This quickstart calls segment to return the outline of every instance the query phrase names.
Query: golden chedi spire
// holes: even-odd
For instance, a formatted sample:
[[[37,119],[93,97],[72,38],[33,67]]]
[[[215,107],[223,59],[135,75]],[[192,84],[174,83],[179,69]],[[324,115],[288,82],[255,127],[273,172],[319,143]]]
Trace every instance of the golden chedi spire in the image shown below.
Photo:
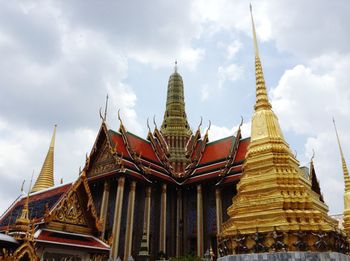
[[[55,125],[49,149],[39,175],[35,183],[31,192],[36,192],[54,186],[54,150],[56,131],[57,125]]]
[[[14,231],[14,237],[17,239],[21,240],[30,239],[32,235],[31,235],[30,231],[30,227],[29,208],[29,196],[32,184],[33,174],[32,175],[32,176],[29,187],[26,199],[25,199],[21,214],[16,220],[16,221],[12,230]]]
[[[344,229],[348,236],[350,235],[350,179],[348,170],[347,166],[343,152],[340,141],[335,122],[334,118],[333,121],[338,144],[341,157],[344,180],[345,185],[344,188],[344,213],[343,211],[344,217]]]
[[[237,193],[233,200],[233,204],[228,208],[227,212],[230,218],[223,226],[223,232],[219,235],[222,239],[231,240],[233,251],[236,243],[235,238],[239,235],[252,235],[256,233],[266,233],[266,236],[276,230],[285,232],[287,236],[290,235],[288,245],[291,250],[297,250],[291,240],[296,240],[295,231],[331,231],[335,225],[334,221],[327,216],[328,206],[319,200],[319,195],[312,190],[310,182],[302,173],[299,167],[299,163],[295,158],[285,140],[279,125],[278,119],[274,112],[268,98],[258,48],[253,17],[251,12],[255,53],[256,89],[256,95],[255,110],[252,117],[251,132],[251,138],[243,168],[243,174],[237,186]],[[248,249],[254,245],[254,239],[247,243]]]

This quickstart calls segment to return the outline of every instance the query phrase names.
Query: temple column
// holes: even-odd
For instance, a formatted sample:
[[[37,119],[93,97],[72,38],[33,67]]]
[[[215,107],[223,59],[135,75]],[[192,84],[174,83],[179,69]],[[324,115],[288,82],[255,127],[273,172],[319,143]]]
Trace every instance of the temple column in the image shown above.
[[[202,191],[202,187],[201,185],[197,185],[197,256],[202,257],[203,257],[204,253],[203,236],[203,204]]]
[[[182,253],[182,230],[183,232],[182,225],[182,219],[183,215],[182,210],[182,192],[183,191],[179,190],[177,192],[177,217],[176,222],[177,220],[176,239],[176,256],[180,256]]]
[[[103,193],[101,206],[100,213],[100,220],[102,220],[102,231],[101,238],[104,239],[105,237],[105,233],[107,221],[107,215],[109,196],[110,186],[108,181],[107,178],[104,182],[104,188]]]
[[[222,219],[222,205],[221,194],[221,190],[218,188],[217,187],[215,191],[216,205],[216,221],[217,233],[218,235],[221,231]]]
[[[163,184],[161,190],[161,197],[160,222],[160,246],[159,250],[164,252],[165,254],[166,252],[166,218],[167,192],[167,185],[165,184]]]
[[[128,200],[128,207],[127,211],[126,228],[125,243],[124,254],[124,261],[127,261],[130,256],[131,256],[132,244],[133,226],[134,220],[134,216],[135,196],[136,182],[132,181],[130,185],[130,188]]]
[[[146,194],[144,212],[144,226],[143,230],[146,231],[147,241],[147,245],[149,248],[149,243],[150,225],[150,221],[151,203],[151,187],[147,187],[146,190]]]
[[[112,244],[111,249],[110,256],[113,260],[117,258],[118,254],[119,241],[120,229],[121,220],[122,208],[124,189],[125,179],[124,177],[120,177],[118,180],[118,186],[116,195],[115,206],[114,219],[112,235]]]

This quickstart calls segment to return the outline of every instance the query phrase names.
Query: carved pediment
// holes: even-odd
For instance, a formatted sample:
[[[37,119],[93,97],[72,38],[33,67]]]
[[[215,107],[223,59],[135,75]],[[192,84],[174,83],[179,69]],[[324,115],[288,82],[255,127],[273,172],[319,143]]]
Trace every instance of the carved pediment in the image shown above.
[[[63,201],[57,211],[54,217],[53,216],[53,221],[57,221],[60,222],[67,224],[80,225],[87,226],[87,223],[85,219],[82,207],[80,204],[78,197],[76,193],[77,192],[72,192],[72,194]]]
[[[97,149],[95,159],[92,163],[90,167],[90,170],[88,170],[87,175],[89,177],[98,175],[115,170],[117,167],[116,161],[110,150],[110,148],[107,142],[108,141],[104,141],[101,147]]]

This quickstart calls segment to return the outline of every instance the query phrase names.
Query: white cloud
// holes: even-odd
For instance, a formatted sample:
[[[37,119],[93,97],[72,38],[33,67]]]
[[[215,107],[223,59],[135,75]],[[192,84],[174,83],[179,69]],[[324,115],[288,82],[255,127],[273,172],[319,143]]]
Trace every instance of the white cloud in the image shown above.
[[[222,88],[225,82],[227,81],[231,81],[231,82],[235,81],[239,79],[243,76],[243,66],[240,66],[236,64],[231,64],[227,66],[219,66],[218,70],[219,88]]]
[[[205,85],[201,86],[201,101],[205,101],[209,99],[210,94],[210,90],[208,85]]]
[[[312,149],[315,149],[316,154],[315,163],[317,174],[320,180],[325,199],[329,205],[332,213],[341,213],[343,205],[342,202],[343,184],[340,158],[332,123],[332,117],[334,116],[338,123],[338,127],[346,155],[350,155],[350,149],[348,145],[350,141],[350,125],[347,123],[350,116],[350,91],[348,87],[347,73],[350,69],[350,55],[341,56],[337,54],[328,54],[313,60],[307,65],[298,65],[284,73],[279,82],[277,87],[271,91],[273,108],[279,118],[282,128],[304,135],[308,137],[305,147],[305,154],[301,156],[306,162],[312,156]]]
[[[218,140],[232,135],[237,135],[238,125],[236,125],[231,128],[224,126],[222,126],[212,125],[208,133],[209,137],[209,140],[212,141]],[[243,138],[248,137],[250,136],[251,129],[250,131],[251,126],[251,122],[250,121],[246,123],[244,123],[242,124],[241,129],[241,133]]]
[[[53,128],[45,132],[31,129],[26,126],[13,125],[0,119],[0,176],[1,180],[0,187],[1,194],[0,199],[0,205],[1,213],[9,206],[20,193],[20,188],[23,180],[26,180],[25,190],[27,192],[32,171],[34,171],[34,183],[39,173],[49,147],[51,137]],[[56,138],[55,153],[55,164],[54,168],[55,182],[57,185],[62,177],[65,183],[74,181],[78,175],[79,164],[81,167],[85,162],[85,153],[90,151],[95,139],[97,130],[85,129],[79,128],[74,130],[64,131],[58,126]],[[79,159],[80,163],[76,160]]]
[[[235,39],[235,40],[229,43],[219,42],[218,45],[219,48],[223,48],[225,50],[226,54],[227,61],[233,59],[242,47],[242,43],[239,40]]]
[[[350,69],[350,55],[344,56],[340,58],[338,55],[327,55],[329,56],[321,58],[328,61],[327,70],[323,64],[323,72],[317,72],[321,65],[312,61],[309,66],[299,65],[285,72],[279,81],[278,86],[271,91],[274,108],[277,113],[284,128],[292,130],[298,133],[314,135],[325,129],[329,128],[332,116],[350,116],[350,89],[348,88],[347,73]],[[321,57],[315,60],[320,61]]]
[[[209,29],[216,31],[224,30],[229,32],[235,30],[241,31],[250,36],[251,36],[251,26],[249,8],[249,2],[243,0],[239,1],[221,0],[195,0],[195,7],[201,20],[212,25]],[[271,14],[269,9],[270,7],[269,2],[265,1],[257,1],[253,3],[254,9],[254,17],[257,29],[257,34],[262,41],[270,40],[272,27],[270,18]]]

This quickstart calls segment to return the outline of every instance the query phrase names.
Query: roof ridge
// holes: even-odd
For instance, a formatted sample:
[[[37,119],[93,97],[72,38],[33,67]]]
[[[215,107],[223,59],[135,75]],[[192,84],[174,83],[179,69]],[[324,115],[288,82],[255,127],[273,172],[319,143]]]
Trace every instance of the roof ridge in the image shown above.
[[[223,138],[221,138],[217,140],[212,141],[207,143],[206,145],[214,144],[222,141],[228,139],[236,138],[236,136],[235,135],[231,135]]]

